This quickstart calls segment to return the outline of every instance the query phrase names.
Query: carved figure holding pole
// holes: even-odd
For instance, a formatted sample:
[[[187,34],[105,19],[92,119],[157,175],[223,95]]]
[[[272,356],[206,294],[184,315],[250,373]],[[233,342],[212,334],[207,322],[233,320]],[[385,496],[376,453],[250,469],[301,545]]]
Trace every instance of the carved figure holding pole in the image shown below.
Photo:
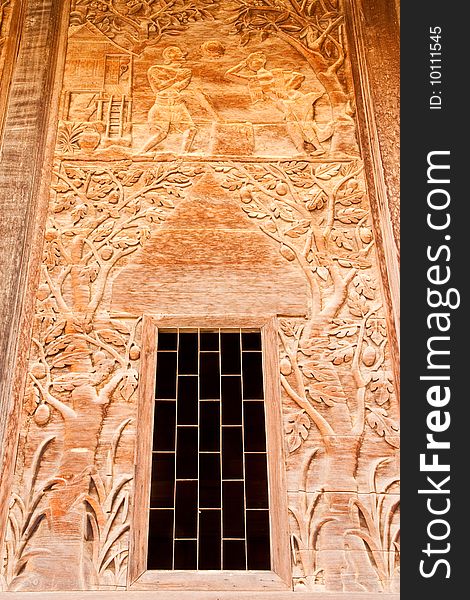
[[[165,64],[152,66],[148,71],[148,77],[151,88],[156,95],[155,102],[148,114],[148,121],[152,135],[143,148],[143,152],[153,151],[158,144],[166,138],[172,129],[183,133],[182,152],[190,151],[197,129],[180,93],[189,86],[192,75],[191,69],[185,66],[185,53],[177,46],[169,46],[163,50],[162,54]]]

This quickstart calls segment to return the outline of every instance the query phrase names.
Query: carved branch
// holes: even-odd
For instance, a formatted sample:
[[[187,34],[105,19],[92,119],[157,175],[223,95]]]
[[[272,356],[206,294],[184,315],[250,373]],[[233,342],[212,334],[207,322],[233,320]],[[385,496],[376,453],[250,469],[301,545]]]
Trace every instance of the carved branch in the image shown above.
[[[323,308],[320,312],[321,317],[326,320],[329,320],[335,317],[346,300],[347,296],[348,286],[356,274],[356,269],[351,269],[343,278],[339,271],[339,267],[333,263],[330,266],[330,272],[334,285],[334,292],[330,297]]]
[[[47,267],[44,264],[43,269],[44,275],[52,293],[57,301],[57,304],[61,311],[69,314],[70,310],[63,297],[60,287],[55,284],[52,280],[49,274]]]
[[[336,433],[334,431],[324,417],[311,405],[309,401],[303,398],[296,392],[292,388],[284,375],[281,375],[281,385],[292,400],[301,408],[306,412],[318,429],[323,437],[332,436]]]
[[[30,373],[29,375],[34,382],[43,397],[43,399],[59,412],[65,421],[72,419],[77,418],[77,413],[70,407],[61,401],[57,399],[46,389],[42,385],[35,376]]]

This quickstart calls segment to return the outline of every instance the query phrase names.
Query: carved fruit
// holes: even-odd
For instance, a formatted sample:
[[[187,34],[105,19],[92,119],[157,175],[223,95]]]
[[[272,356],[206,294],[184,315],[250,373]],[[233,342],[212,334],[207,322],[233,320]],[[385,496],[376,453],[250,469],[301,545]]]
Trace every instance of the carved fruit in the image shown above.
[[[376,352],[373,347],[369,346],[363,351],[362,358],[363,364],[370,368],[375,362],[376,360]]]
[[[105,353],[101,351],[98,351],[93,354],[93,358],[95,363],[98,364],[106,360],[106,355]]]
[[[40,404],[37,408],[34,414],[34,420],[38,426],[46,425],[49,420],[51,415],[49,406],[45,404]]]
[[[286,357],[285,357],[281,360],[280,365],[280,370],[283,375],[288,376],[292,371],[292,366],[290,360]]]
[[[136,360],[140,358],[140,349],[137,345],[133,345],[130,349],[129,354],[129,356],[131,360]]]
[[[283,257],[288,260],[291,261],[295,259],[295,254],[292,249],[285,245],[281,245],[280,252]]]
[[[278,182],[276,186],[276,190],[277,194],[281,196],[285,196],[287,194],[288,190],[286,183],[281,181],[282,182]]]
[[[359,235],[362,242],[367,244],[371,242],[372,240],[372,232],[370,228],[366,227],[360,227],[359,230]]]
[[[253,198],[251,193],[248,189],[244,188],[246,189],[241,190],[240,195],[242,202],[247,204],[251,202]]]
[[[113,252],[112,248],[108,247],[105,247],[101,252],[101,256],[103,259],[104,260],[109,260],[113,254]]]
[[[34,363],[31,368],[31,373],[35,378],[40,379],[44,378],[46,374],[46,370],[43,364],[41,363]]]

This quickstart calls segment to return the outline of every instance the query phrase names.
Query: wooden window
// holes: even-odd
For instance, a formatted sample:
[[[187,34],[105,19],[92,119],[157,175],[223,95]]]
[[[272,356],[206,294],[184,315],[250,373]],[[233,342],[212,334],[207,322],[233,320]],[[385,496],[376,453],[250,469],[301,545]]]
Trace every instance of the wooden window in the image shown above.
[[[129,587],[133,589],[172,589],[215,590],[234,589],[244,590],[287,589],[291,582],[289,545],[279,389],[276,322],[274,318],[252,319],[167,317],[158,319],[149,317],[144,320],[144,356],[140,392],[135,505],[131,536],[130,575]]]

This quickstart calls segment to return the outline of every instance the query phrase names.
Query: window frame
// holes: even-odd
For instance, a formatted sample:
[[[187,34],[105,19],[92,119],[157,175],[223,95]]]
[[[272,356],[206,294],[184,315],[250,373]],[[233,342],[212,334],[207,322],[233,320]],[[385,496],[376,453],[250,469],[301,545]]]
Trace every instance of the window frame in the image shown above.
[[[128,579],[127,589],[132,590],[209,590],[220,591],[236,589],[240,591],[285,590],[292,589],[292,578],[288,518],[284,439],[282,427],[277,321],[276,316],[254,317],[228,316],[145,316],[143,317],[142,336],[141,368],[137,418],[138,428],[135,456],[134,498],[131,521]],[[261,331],[268,473],[271,562],[271,571],[261,571],[147,570],[147,554],[150,502],[152,444],[158,329],[185,328],[218,328],[257,329]]]

